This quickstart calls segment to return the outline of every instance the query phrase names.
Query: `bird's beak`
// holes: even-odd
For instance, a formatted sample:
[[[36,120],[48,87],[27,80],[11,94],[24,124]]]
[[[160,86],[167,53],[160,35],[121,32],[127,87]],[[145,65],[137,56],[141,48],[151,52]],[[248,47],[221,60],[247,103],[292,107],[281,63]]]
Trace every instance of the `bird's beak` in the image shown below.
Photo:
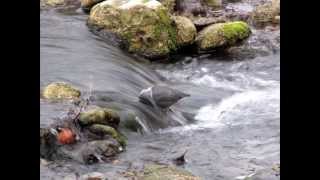
[[[58,133],[56,129],[52,128],[50,128],[50,131],[53,135],[58,136]]]

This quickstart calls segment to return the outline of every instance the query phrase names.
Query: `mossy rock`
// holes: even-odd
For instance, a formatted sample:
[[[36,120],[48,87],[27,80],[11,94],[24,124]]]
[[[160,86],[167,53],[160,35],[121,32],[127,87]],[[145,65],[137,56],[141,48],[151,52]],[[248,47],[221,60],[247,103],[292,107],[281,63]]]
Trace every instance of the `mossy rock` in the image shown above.
[[[177,45],[182,46],[189,45],[193,43],[197,34],[197,30],[195,26],[191,20],[185,17],[181,16],[173,16],[173,19],[176,25],[177,29]]]
[[[200,51],[205,51],[214,49],[219,48],[226,48],[236,44],[237,43],[245,39],[250,36],[251,32],[251,31],[247,23],[240,21],[234,21],[236,22],[219,23],[208,26],[198,33],[198,35],[196,39],[196,42]]]
[[[189,172],[185,170],[179,169],[171,166],[161,165],[148,165],[144,168],[143,177],[141,180],[183,180],[201,180],[201,178],[193,175]]]
[[[88,22],[89,27],[93,27],[97,29],[111,32],[117,34],[122,40],[121,46],[128,50],[130,53],[134,53],[150,59],[165,57],[171,52],[175,51],[177,47],[176,38],[176,30],[173,25],[173,21],[170,17],[168,10],[156,0],[133,0],[129,1],[111,0],[107,0],[97,4],[91,10]]]
[[[280,15],[280,1],[274,0],[271,2],[273,3],[267,3],[256,7],[252,13],[250,15],[250,22],[254,25],[260,27],[267,26],[265,25],[281,22],[277,20],[281,18],[277,17]]]
[[[105,125],[98,124],[94,124],[90,126],[89,129],[92,133],[96,133],[95,134],[104,136],[105,135],[109,135],[116,140],[123,146],[126,146],[126,139],[124,135],[120,134],[117,130],[112,127]]]
[[[96,108],[80,113],[79,118],[79,122],[82,126],[86,126],[94,124],[97,124],[108,125],[116,128],[119,124],[120,122],[120,118],[117,112],[111,109],[103,108]]]
[[[43,92],[43,97],[47,99],[56,100],[67,99],[65,100],[75,99],[79,98],[81,96],[81,92],[77,89],[66,83],[60,82],[55,82],[50,84],[46,87],[45,88]]]

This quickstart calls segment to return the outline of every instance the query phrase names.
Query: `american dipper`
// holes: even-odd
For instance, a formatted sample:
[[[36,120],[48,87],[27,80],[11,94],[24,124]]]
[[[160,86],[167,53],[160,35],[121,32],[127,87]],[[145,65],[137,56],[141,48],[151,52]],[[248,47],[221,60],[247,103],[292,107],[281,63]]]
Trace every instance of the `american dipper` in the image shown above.
[[[147,88],[141,91],[139,97],[140,102],[153,106],[156,106],[162,109],[167,109],[171,106],[176,103],[181,99],[191,95],[181,92],[181,91],[170,88],[167,86],[158,85]]]

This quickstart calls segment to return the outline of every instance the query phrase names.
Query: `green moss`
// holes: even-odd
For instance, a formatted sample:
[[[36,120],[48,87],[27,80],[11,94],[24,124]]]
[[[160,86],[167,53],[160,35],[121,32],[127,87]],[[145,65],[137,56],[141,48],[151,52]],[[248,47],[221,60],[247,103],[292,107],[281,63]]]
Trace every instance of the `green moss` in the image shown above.
[[[114,7],[107,5],[100,7],[96,5],[92,8],[89,19],[88,24],[99,25],[103,27],[107,30],[117,33],[123,40],[127,42],[125,47],[127,48],[129,52],[136,53],[148,57],[156,57],[166,55],[173,51],[177,50],[176,39],[176,29],[173,25],[173,22],[167,9],[163,6],[155,9],[148,8],[142,5],[138,5],[129,9],[118,9]]]
[[[244,22],[240,21],[235,21],[237,22],[220,23],[214,24],[207,27],[201,31],[200,31],[198,36],[196,40],[197,44],[198,45],[200,50],[205,50],[203,51],[210,50],[216,48],[226,48],[236,44],[238,42],[246,38],[250,35],[251,31],[248,25]]]
[[[241,21],[236,21],[238,22],[225,23],[222,28],[222,32],[225,37],[231,44],[236,43],[239,39],[243,39],[249,36],[250,34],[250,29],[246,23]]]
[[[91,126],[90,125],[89,129],[91,132],[102,135],[109,135],[116,140],[123,146],[127,146],[125,145],[127,144],[125,136],[116,131],[117,130],[112,127],[106,125],[96,124],[95,124]]]

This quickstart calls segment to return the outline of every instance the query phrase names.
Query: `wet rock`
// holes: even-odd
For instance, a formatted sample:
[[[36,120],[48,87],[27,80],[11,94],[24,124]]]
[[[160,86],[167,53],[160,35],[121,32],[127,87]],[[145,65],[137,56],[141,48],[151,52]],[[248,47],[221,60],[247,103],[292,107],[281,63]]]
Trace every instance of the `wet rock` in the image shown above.
[[[115,139],[116,140],[123,146],[127,145],[126,144],[126,140],[125,137],[118,132],[112,127],[105,125],[98,124],[94,124],[89,127],[89,130],[93,133],[103,136],[108,135]]]
[[[197,29],[201,29],[205,27],[206,26],[213,24],[226,22],[227,20],[224,16],[220,16],[218,17],[197,17],[192,19],[192,20],[194,24]]]
[[[191,20],[185,17],[181,16],[174,16],[173,19],[177,27],[177,44],[180,46],[184,46],[192,44],[194,42],[197,32],[195,25],[193,24]]]
[[[50,84],[46,87],[45,88],[43,92],[43,97],[47,99],[54,100],[67,100],[76,99],[80,97],[81,96],[81,92],[77,89],[66,83],[60,82],[55,82]]]
[[[145,180],[167,180],[171,179],[180,180],[201,180],[201,178],[193,175],[189,172],[185,170],[179,169],[171,166],[161,165],[147,165],[144,169],[143,174],[143,178],[140,179]]]
[[[50,132],[50,130],[46,128],[40,128],[40,157],[45,159],[49,159],[50,160],[54,158],[57,151],[56,140],[56,136]]]
[[[112,127],[117,128],[120,122],[120,117],[116,111],[110,109],[104,108],[96,108],[80,113],[79,118],[79,122],[82,126],[86,126],[94,124],[97,124],[108,125]]]
[[[219,23],[208,26],[198,33],[198,35],[196,39],[196,42],[200,51],[208,51],[213,49],[222,48],[226,48],[236,44],[247,38],[251,33],[251,31],[248,25],[244,22],[240,21],[235,22]]]
[[[99,3],[92,8],[90,14],[87,25],[97,31],[104,31],[116,34],[121,40],[119,43],[120,46],[126,49],[131,53],[134,53],[150,59],[154,59],[166,57],[170,52],[174,52],[177,48],[176,39],[176,29],[173,25],[173,21],[170,17],[168,10],[162,4],[155,0],[133,0],[129,1],[127,0],[123,1],[119,0],[106,0],[106,1]]]
[[[260,27],[262,27],[271,24],[276,24],[280,22],[280,1],[278,0],[273,0],[272,3],[266,3],[262,5],[256,7],[255,9],[250,15],[249,21],[254,25]]]
[[[258,56],[264,56],[272,54],[280,51],[280,30],[279,26],[274,27],[270,26],[265,27],[267,28],[253,30],[252,34],[251,35],[245,42],[238,46],[234,46],[228,49],[228,55],[234,59],[243,60],[243,59],[254,58]]]
[[[89,13],[92,7],[98,3],[99,3],[105,0],[81,0],[81,7],[85,12]]]
[[[101,161],[109,161],[109,158],[112,158],[123,151],[123,149],[121,145],[116,141],[112,139],[107,139],[109,140],[101,140],[91,141],[87,143],[86,143],[81,147],[80,152],[83,162],[87,164],[92,164],[97,163]]]
[[[168,108],[179,101],[180,100],[185,97],[189,96],[191,96],[178,90],[176,90],[166,86],[157,85],[157,86],[150,87],[141,91],[139,96],[139,100],[143,103],[147,104],[151,106],[156,106],[161,108],[164,109]]]

